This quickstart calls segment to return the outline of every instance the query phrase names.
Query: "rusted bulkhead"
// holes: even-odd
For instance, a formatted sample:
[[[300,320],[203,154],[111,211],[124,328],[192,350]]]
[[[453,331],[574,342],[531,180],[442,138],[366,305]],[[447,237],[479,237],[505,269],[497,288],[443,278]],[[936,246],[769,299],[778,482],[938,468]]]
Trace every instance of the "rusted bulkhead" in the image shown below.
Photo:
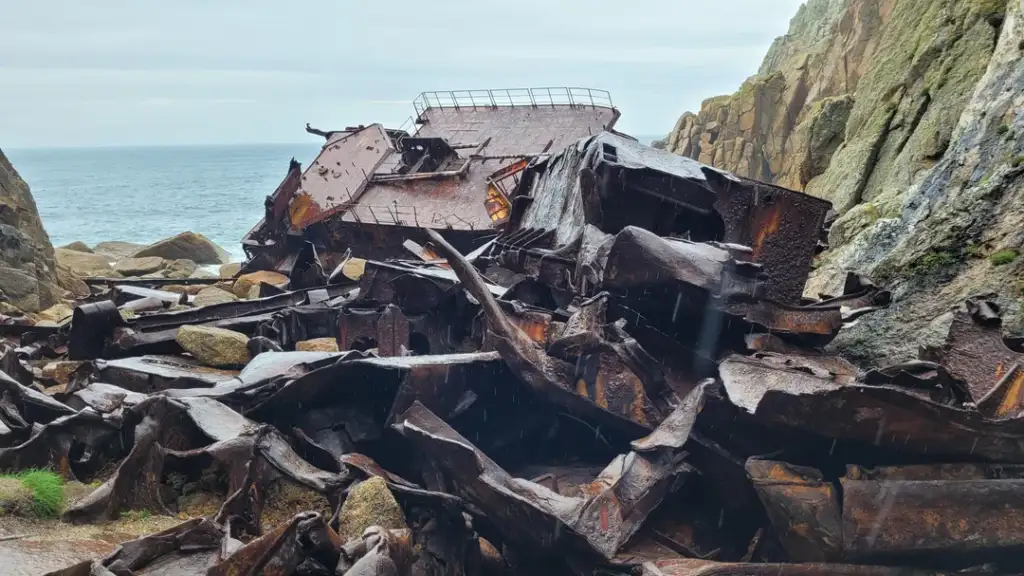
[[[535,161],[521,180],[525,183],[513,197],[509,229],[555,230],[554,246],[564,246],[580,238],[587,223],[613,235],[627,226],[637,226],[661,236],[671,236],[699,242],[715,241],[750,247],[747,259],[763,265],[765,298],[788,304],[799,303],[830,204],[824,200],[782,188],[737,177],[682,156],[648,147],[610,131],[580,141],[555,156]]]

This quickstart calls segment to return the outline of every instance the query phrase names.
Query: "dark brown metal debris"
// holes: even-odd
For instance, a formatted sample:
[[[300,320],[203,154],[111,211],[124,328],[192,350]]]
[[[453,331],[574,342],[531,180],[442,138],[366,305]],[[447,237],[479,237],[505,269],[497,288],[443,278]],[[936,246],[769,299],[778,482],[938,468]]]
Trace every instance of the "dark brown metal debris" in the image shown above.
[[[231,279],[204,281],[254,298],[200,307],[186,295],[164,291],[167,279],[97,279],[67,325],[35,327],[12,318],[0,319],[0,332],[11,341],[0,352],[0,471],[43,467],[100,487],[63,511],[67,522],[111,521],[128,510],[201,516],[170,530],[126,543],[111,556],[58,571],[61,576],[154,574],[231,576],[634,575],[888,576],[1024,572],[1024,355],[1020,342],[1003,338],[998,306],[977,298],[955,313],[946,344],[898,366],[859,366],[825,350],[842,329],[890,303],[893,295],[864,276],[849,273],[841,296],[802,297],[830,206],[818,198],[739,178],[610,132],[618,114],[603,93],[581,89],[429,93],[417,102],[417,134],[372,125],[323,132],[324,150],[306,171],[294,160],[280,186],[267,198],[265,218],[245,237],[246,271],[277,271],[289,279],[286,285],[230,286]],[[176,340],[182,325],[230,330],[229,343],[250,356],[241,372],[206,367]],[[363,531],[343,542],[340,526]],[[191,505],[197,498],[214,506],[199,513]]]

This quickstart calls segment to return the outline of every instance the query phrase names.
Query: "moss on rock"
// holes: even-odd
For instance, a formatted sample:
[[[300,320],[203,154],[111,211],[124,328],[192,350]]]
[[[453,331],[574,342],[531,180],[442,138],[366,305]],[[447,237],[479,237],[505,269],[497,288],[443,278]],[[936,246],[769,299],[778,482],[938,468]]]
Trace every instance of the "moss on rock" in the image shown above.
[[[404,514],[389,490],[385,481],[379,477],[373,477],[355,486],[349,493],[341,509],[338,534],[345,540],[360,537],[369,526],[378,526],[388,529],[408,529]]]

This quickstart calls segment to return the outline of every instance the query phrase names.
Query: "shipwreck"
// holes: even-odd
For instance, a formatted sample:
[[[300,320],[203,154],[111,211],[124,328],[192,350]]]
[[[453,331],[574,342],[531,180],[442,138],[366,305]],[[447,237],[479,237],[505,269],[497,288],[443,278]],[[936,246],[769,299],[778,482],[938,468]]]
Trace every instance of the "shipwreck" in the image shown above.
[[[1021,573],[1024,542],[1016,499],[1024,495],[1024,348],[1002,335],[999,308],[983,298],[970,299],[956,314],[946,344],[900,366],[861,368],[828,350],[841,329],[890,304],[890,292],[851,270],[842,294],[807,296],[804,289],[815,256],[824,246],[831,205],[818,197],[742,178],[648,146],[614,130],[619,114],[607,93],[587,88],[426,92],[414,101],[413,131],[373,124],[335,131],[307,130],[324,138],[322,151],[305,169],[293,160],[283,181],[266,199],[266,215],[242,240],[249,258],[238,277],[177,283],[256,286],[244,300],[204,305],[157,279],[91,279],[92,295],[78,302],[72,319],[58,326],[0,325],[8,342],[0,361],[0,469],[47,468],[101,486],[63,512],[65,522],[103,522],[133,508],[193,517],[173,529],[125,543],[111,554],[52,574],[146,574],[155,565],[168,574],[388,575],[599,574],[686,576],[723,574],[891,576],[960,573]],[[285,523],[270,524],[264,514],[280,484],[315,494],[329,511],[296,509]],[[355,494],[382,485],[400,510],[398,527],[373,514],[353,533]],[[183,334],[197,332],[240,342],[242,359],[213,366]],[[190,514],[183,496],[198,489],[220,503],[214,513]],[[75,363],[62,382],[42,367],[56,359]],[[329,350],[310,351],[308,342],[327,342]]]

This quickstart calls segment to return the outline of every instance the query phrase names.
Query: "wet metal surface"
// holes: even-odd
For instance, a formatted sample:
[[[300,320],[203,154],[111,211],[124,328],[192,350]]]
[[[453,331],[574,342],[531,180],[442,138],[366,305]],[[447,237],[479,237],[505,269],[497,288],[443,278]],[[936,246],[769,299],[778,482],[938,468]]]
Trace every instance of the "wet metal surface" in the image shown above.
[[[891,366],[857,366],[826,348],[844,328],[891,303],[893,295],[867,277],[850,272],[840,295],[801,298],[813,255],[825,235],[826,201],[743,179],[640,144],[609,129],[619,115],[609,103],[573,101],[602,93],[564,91],[565,101],[538,101],[538,90],[428,93],[417,103],[418,134],[371,125],[324,133],[325,150],[305,172],[293,161],[281,186],[266,200],[266,217],[244,240],[247,271],[276,270],[290,278],[286,286],[260,285],[258,298],[199,307],[186,296],[163,292],[159,281],[105,282],[77,305],[69,326],[2,325],[7,344],[0,356],[0,471],[45,468],[95,487],[64,509],[60,526],[112,521],[142,511],[193,518],[167,530],[126,542],[115,552],[85,540],[82,554],[50,542],[32,559],[32,538],[0,542],[0,552],[29,568],[57,567],[59,576],[105,575],[462,576],[697,576],[1024,574],[1024,355],[1019,342],[1004,338],[999,306],[976,297],[957,310],[945,346],[923,349],[921,358]],[[179,327],[190,325],[230,329],[224,341],[250,355],[241,372],[206,367],[175,343]]]

